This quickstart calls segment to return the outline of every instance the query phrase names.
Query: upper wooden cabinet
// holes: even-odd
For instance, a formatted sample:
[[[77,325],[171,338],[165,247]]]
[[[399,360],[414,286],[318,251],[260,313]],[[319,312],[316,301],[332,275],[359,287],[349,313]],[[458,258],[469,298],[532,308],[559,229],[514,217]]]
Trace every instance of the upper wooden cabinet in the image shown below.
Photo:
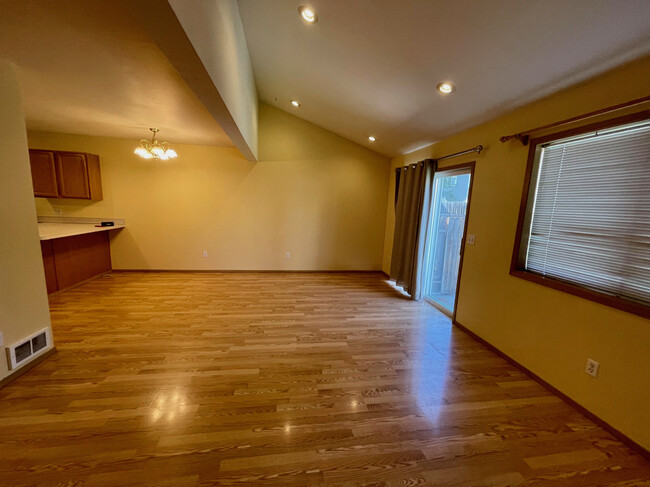
[[[93,154],[70,152],[37,150],[29,149],[34,191],[35,196],[99,200],[103,198],[99,157]]]
[[[80,153],[60,152],[56,152],[55,156],[57,172],[57,179],[59,187],[59,196],[69,198],[90,199],[90,193],[88,177],[88,168],[85,154]]]
[[[92,154],[86,154],[89,184],[90,196],[92,200],[103,200],[103,193],[101,179],[101,173],[99,160],[99,156]]]
[[[35,196],[46,197],[59,197],[54,152],[51,151],[29,150],[33,186]]]

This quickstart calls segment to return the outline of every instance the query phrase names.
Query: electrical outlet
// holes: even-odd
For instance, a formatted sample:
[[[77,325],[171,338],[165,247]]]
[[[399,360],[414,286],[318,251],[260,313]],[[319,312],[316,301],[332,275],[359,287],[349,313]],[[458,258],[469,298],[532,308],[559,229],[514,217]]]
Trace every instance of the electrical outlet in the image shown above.
[[[470,245],[474,245],[475,243],[475,235],[473,234],[468,234],[467,237],[467,244]]]
[[[589,375],[593,377],[597,377],[599,368],[599,363],[591,359],[587,359],[587,362],[585,372]]]
[[[208,253],[205,249],[202,253],[202,257],[205,258],[209,257],[208,256]]]
[[[286,252],[285,257],[287,258],[285,259],[289,259],[291,258],[291,254],[290,252]]]
[[[62,215],[62,210],[59,208],[53,208],[54,213],[57,215]]]

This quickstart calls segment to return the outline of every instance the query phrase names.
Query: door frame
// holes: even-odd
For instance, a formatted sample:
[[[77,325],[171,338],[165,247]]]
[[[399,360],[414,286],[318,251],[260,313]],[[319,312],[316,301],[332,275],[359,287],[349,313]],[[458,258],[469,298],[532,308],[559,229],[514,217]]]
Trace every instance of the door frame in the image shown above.
[[[436,170],[435,174],[443,173],[449,171],[453,171],[465,169],[469,169],[470,179],[470,184],[468,190],[466,213],[461,244],[459,264],[458,265],[458,273],[456,285],[453,310],[451,314],[452,323],[456,324],[456,318],[462,271],[465,250],[466,238],[471,206],[471,197],[473,188],[475,168],[476,161],[469,161],[471,162],[462,163],[444,167]],[[443,310],[429,299],[426,301],[444,313]]]

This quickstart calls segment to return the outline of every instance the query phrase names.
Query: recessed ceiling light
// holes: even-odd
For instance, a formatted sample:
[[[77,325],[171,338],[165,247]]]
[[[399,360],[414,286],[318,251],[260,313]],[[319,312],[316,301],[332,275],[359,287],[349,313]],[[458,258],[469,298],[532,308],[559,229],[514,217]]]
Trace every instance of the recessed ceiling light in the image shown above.
[[[306,6],[299,6],[298,10],[303,20],[308,23],[312,24],[317,22],[318,21],[318,17],[314,9],[311,8]]]
[[[437,85],[438,92],[439,91],[444,94],[448,94],[454,92],[456,88],[455,87],[452,83],[448,82],[442,82]]]
[[[368,139],[371,142],[373,142],[377,139],[373,136],[369,136]]]
[[[291,100],[291,104],[295,107],[299,107],[300,105],[300,103],[296,100]]]

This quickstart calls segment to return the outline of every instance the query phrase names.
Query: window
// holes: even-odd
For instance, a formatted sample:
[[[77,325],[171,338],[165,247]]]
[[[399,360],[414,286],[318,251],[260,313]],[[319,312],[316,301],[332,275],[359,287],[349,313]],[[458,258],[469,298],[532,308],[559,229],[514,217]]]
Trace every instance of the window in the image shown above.
[[[511,274],[645,316],[650,318],[650,111],[531,141],[528,169],[511,270]]]

